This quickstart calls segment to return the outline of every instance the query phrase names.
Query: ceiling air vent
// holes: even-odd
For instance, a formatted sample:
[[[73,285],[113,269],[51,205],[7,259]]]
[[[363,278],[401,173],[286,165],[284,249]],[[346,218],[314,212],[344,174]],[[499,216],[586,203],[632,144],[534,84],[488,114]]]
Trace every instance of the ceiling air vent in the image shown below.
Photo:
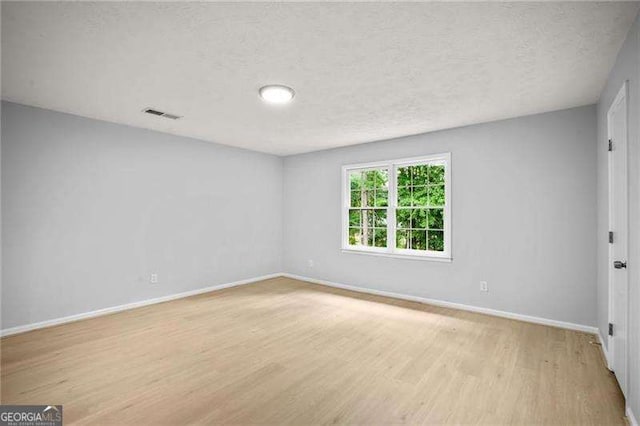
[[[181,118],[181,116],[176,115],[156,110],[151,108],[147,108],[142,112],[149,114],[166,118],[174,120]]]

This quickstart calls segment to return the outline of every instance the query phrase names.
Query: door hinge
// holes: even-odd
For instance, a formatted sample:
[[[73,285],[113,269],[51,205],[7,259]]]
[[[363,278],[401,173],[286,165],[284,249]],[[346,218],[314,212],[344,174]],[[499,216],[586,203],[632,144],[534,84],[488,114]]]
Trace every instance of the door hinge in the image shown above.
[[[608,326],[608,334],[609,336],[613,336],[614,330],[614,325],[611,323],[609,323]]]
[[[613,244],[614,240],[613,232],[611,231],[609,231],[608,235],[609,243],[612,244]]]
[[[608,150],[609,152],[613,151],[613,143],[611,139],[609,139],[608,142]]]

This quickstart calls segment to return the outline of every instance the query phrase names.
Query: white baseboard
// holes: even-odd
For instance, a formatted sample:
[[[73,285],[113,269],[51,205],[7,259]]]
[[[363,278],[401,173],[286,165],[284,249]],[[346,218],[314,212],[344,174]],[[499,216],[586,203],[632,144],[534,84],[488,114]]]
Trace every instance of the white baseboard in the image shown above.
[[[611,370],[612,363],[611,362],[607,348],[605,345],[605,339],[600,332],[600,330],[598,330],[597,334],[601,348],[605,358],[606,362],[607,368]]]
[[[543,318],[486,308],[439,300],[385,291],[366,288],[338,283],[296,275],[288,273],[281,274],[286,277],[311,283],[343,289],[352,291],[422,303],[432,305],[468,311],[533,323],[596,334],[599,332],[597,327],[590,326],[566,322]]]
[[[637,419],[634,415],[634,414],[629,405],[627,405],[626,408],[625,413],[630,425],[631,426],[639,426],[638,420]]]
[[[259,281],[284,276],[280,273],[266,275],[207,287],[185,292],[125,304],[73,315],[44,321],[0,330],[0,337],[12,335],[29,331],[53,326],[85,319],[92,318],[118,312],[177,299],[237,286],[248,284]]]
[[[506,318],[567,329],[580,331],[599,335],[599,330],[595,327],[542,318],[526,315],[434,299],[360,287],[311,278],[288,273],[275,273],[266,275],[189,291],[102,309],[60,318],[0,330],[0,337],[7,336],[43,328],[109,314],[195,295],[251,283],[282,276],[311,283],[363,293],[411,301],[438,306],[486,314]],[[604,357],[609,357],[603,344]]]

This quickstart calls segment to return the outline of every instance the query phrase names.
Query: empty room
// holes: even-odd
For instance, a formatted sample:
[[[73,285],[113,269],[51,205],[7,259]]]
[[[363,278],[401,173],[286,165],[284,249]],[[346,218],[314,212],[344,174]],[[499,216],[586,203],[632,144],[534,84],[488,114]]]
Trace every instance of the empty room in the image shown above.
[[[249,424],[606,425],[639,425],[640,408],[640,2],[307,2],[1,1],[1,132],[0,426]]]

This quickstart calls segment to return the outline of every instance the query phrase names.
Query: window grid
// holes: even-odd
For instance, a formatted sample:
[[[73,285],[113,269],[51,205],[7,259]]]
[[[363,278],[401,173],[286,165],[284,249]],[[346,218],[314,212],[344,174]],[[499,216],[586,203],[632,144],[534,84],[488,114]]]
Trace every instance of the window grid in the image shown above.
[[[348,217],[349,222],[348,239],[350,245],[369,247],[386,247],[388,243],[387,233],[388,203],[388,168],[382,167],[354,170],[348,173],[350,191]]]
[[[347,234],[344,239],[343,248],[350,249],[362,249],[366,251],[379,251],[385,253],[450,258],[450,248],[448,222],[449,218],[449,154],[443,154],[437,156],[415,159],[385,162],[367,166],[359,165],[344,167],[345,183],[350,192],[346,207],[347,223],[342,227]],[[366,172],[373,170],[384,171],[387,178],[384,187],[375,185],[372,192],[374,202],[356,206],[352,205],[352,189],[350,176],[355,173],[362,177]],[[352,238],[356,232],[363,230],[362,211],[373,212],[374,218],[358,241]],[[374,217],[379,210],[386,213],[386,229],[384,221],[379,221]],[[351,217],[357,210],[361,216],[358,223],[354,223]],[[378,192],[385,192],[386,203],[380,204]],[[403,205],[398,205],[398,198],[404,199]],[[400,212],[406,212],[403,217],[399,218]],[[370,187],[359,191],[371,191]],[[381,242],[386,233],[386,242]]]

